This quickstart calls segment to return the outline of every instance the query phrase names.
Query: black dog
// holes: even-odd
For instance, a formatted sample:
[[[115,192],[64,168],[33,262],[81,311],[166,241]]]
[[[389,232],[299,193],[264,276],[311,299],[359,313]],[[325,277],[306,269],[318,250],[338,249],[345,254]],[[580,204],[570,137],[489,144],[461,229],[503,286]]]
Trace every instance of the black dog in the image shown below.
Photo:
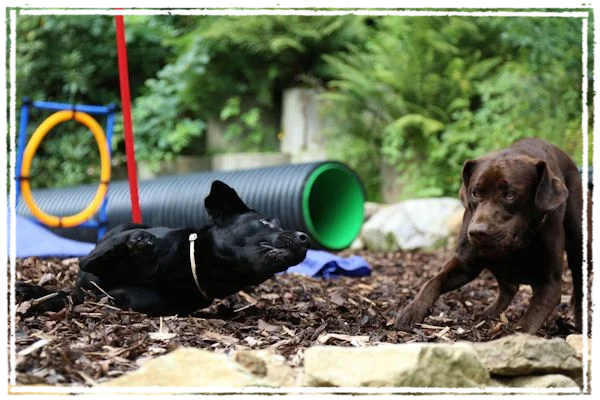
[[[264,282],[275,274],[301,262],[305,258],[310,238],[302,232],[283,231],[277,220],[268,218],[247,207],[234,190],[222,182],[214,180],[210,193],[205,200],[205,207],[214,224],[206,227],[173,229],[132,224],[119,226],[109,231],[89,255],[82,257],[73,298],[76,304],[82,302],[86,291],[91,291],[99,295],[99,287],[113,298],[117,306],[155,316],[162,315],[185,315],[210,305],[213,299],[231,295],[246,287]],[[31,284],[17,283],[17,295],[20,301],[40,297],[52,292]],[[64,307],[67,293],[61,291],[55,298],[40,305],[39,311],[58,310]]]

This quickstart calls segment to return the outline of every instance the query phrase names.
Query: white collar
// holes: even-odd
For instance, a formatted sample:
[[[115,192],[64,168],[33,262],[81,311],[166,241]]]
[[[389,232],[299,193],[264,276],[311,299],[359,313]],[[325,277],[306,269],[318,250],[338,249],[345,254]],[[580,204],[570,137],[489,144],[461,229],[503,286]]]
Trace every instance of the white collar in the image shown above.
[[[190,249],[190,263],[191,269],[195,283],[201,295],[207,299],[213,299],[208,296],[206,292],[200,285],[197,277],[196,268],[195,256],[194,245],[195,241],[198,237],[197,233],[193,233],[189,235]]]

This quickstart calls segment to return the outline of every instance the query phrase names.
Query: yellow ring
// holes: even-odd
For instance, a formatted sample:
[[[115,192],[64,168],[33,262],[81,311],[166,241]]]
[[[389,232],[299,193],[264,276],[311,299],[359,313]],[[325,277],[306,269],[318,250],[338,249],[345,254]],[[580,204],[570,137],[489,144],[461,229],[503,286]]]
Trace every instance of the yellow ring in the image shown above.
[[[56,112],[43,121],[33,134],[25,149],[21,169],[21,191],[24,200],[34,216],[45,225],[53,227],[71,227],[79,225],[91,218],[94,213],[98,210],[106,194],[111,172],[109,149],[105,134],[102,128],[95,119],[85,112],[66,110]],[[76,214],[70,216],[60,217],[50,215],[42,211],[36,203],[31,191],[30,176],[31,162],[42,140],[56,125],[72,119],[76,120],[90,129],[96,140],[100,154],[101,166],[100,183],[95,196],[87,208]]]

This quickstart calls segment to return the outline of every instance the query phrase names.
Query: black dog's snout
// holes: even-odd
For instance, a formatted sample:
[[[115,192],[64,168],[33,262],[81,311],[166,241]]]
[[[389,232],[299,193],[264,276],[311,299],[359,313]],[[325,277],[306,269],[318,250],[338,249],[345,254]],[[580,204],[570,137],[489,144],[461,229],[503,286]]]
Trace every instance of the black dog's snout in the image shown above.
[[[290,249],[308,248],[310,243],[310,239],[308,235],[302,232],[298,231],[285,231],[280,233],[277,241],[280,246]]]
[[[308,246],[310,242],[310,240],[309,236],[302,232],[298,231],[297,230],[296,235],[301,243],[306,246]]]

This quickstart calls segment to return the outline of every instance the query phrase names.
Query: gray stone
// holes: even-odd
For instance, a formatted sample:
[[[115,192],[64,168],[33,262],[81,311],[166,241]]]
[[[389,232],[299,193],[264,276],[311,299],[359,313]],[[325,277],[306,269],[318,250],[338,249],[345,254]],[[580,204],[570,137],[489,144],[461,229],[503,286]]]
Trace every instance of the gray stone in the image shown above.
[[[153,386],[162,387],[237,387],[260,386],[274,386],[253,374],[241,365],[229,359],[226,355],[214,353],[209,351],[191,348],[179,348],[166,355],[158,357],[147,362],[137,370],[101,384],[100,386],[111,387],[149,387]]]
[[[294,369],[287,365],[283,356],[264,350],[240,350],[233,353],[233,360],[242,366],[251,373],[276,387],[290,387],[297,386],[297,375]]]
[[[373,202],[365,202],[364,207],[364,219],[365,223],[367,221],[376,213],[382,208],[388,206],[385,204]]]
[[[367,249],[378,251],[390,251],[432,248],[446,243],[452,234],[451,230],[454,226],[457,213],[462,212],[463,207],[460,201],[454,198],[428,198],[424,199],[413,199],[380,208],[363,226],[361,238]]]
[[[523,334],[515,334],[492,341],[472,344],[483,363],[492,375],[513,376],[536,374],[564,374],[572,377],[582,373],[582,363],[576,356],[576,352],[561,338],[545,339],[536,336]]]
[[[489,374],[477,357],[476,353],[470,345],[464,343],[452,344],[432,344],[413,343],[396,345],[382,345],[374,347],[352,348],[328,346],[311,347],[305,353],[304,386],[327,387],[484,387],[489,383]]]
[[[558,374],[550,374],[537,376],[535,375],[512,378],[497,379],[494,381],[505,387],[501,395],[508,396],[561,396],[583,396],[584,394],[574,380],[566,376]]]
[[[583,335],[579,334],[573,334],[566,337],[566,341],[575,351],[578,358],[583,362]],[[587,378],[588,386],[592,378],[591,370],[592,366],[591,352],[592,342],[591,338],[587,338],[587,349],[588,353],[587,360]],[[578,385],[583,388],[584,384],[583,379],[583,370],[580,375],[576,376],[574,378]]]
[[[350,249],[353,250],[363,250],[365,247],[363,242],[361,238],[359,237],[355,239],[350,246]]]

